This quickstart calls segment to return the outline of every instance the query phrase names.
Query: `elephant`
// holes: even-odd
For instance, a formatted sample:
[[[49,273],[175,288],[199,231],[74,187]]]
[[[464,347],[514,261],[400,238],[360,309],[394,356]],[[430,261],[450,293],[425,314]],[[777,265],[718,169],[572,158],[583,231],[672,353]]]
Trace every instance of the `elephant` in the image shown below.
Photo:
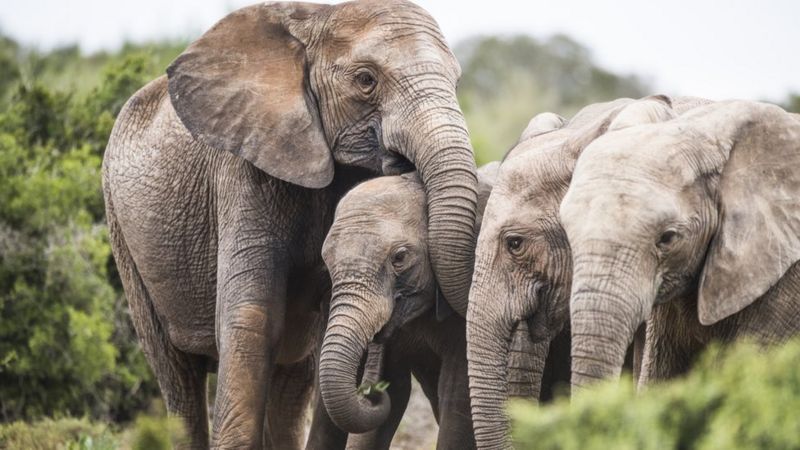
[[[418,174],[375,178],[360,184],[345,195],[337,207],[334,220],[323,246],[322,255],[332,279],[330,314],[320,356],[319,386],[324,403],[331,418],[340,428],[351,433],[368,433],[357,438],[359,448],[388,449],[407,405],[410,393],[412,372],[429,399],[439,426],[438,448],[475,448],[470,413],[466,363],[465,319],[448,308],[442,301],[428,255],[430,249],[425,191]],[[478,169],[478,217],[489,194],[499,163],[493,162]],[[361,386],[384,380],[389,383],[388,391],[364,397],[358,389],[359,365],[367,353]]]
[[[558,217],[559,206],[569,184],[576,160],[586,147],[611,129],[633,122],[657,121],[663,96],[651,96],[638,100],[624,98],[586,106],[568,121],[553,113],[542,113],[532,119],[516,146],[510,150],[501,166],[494,189],[489,197],[477,243],[475,267],[468,305],[467,328],[467,349],[473,422],[479,448],[507,448],[508,421],[505,413],[505,403],[508,397],[527,392],[529,396],[543,400],[552,398],[552,384],[569,384],[570,360],[569,296],[572,272],[570,248]],[[688,109],[703,104],[705,100],[693,97],[678,98],[679,108]],[[636,372],[638,359],[631,350],[630,358]],[[521,364],[508,361],[528,361]]]
[[[444,298],[463,315],[471,274],[477,189],[476,168],[466,126],[454,92],[461,70],[432,16],[409,1],[364,0],[332,5],[286,2],[258,4],[233,11],[195,41],[169,65],[165,74],[146,85],[128,100],[116,121],[103,159],[103,186],[111,243],[130,307],[133,322],[170,414],[183,418],[192,448],[262,447],[267,429],[284,438],[269,437],[274,448],[296,448],[302,439],[302,409],[313,390],[312,357],[324,327],[321,306],[329,294],[330,281],[321,258],[321,248],[339,198],[357,182],[382,174],[396,175],[417,169],[426,195],[431,265]],[[206,408],[206,373],[217,369],[218,381],[210,437]]]
[[[686,373],[701,350],[712,341],[729,343],[746,336],[764,345],[779,344],[800,331],[800,208],[800,122],[777,106],[741,100],[711,103],[682,114],[671,114],[665,103],[666,121],[620,128],[591,143],[577,161],[571,184],[560,206],[559,216],[572,250],[573,270],[570,304],[572,339],[572,385],[579,388],[602,378],[617,378],[623,351],[639,324],[647,321],[640,385]]]

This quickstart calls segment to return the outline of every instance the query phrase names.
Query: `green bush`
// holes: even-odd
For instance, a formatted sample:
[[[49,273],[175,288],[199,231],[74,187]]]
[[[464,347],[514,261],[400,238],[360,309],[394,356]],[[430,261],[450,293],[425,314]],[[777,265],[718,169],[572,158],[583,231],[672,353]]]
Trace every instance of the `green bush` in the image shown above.
[[[35,423],[30,424],[20,421],[7,424],[0,424],[0,448],[11,450],[107,450],[116,449],[120,447],[119,439],[108,426],[91,422],[86,419],[67,418],[59,420],[46,419]]]
[[[179,444],[184,443],[185,437],[181,421],[176,418],[159,417],[143,415],[137,418],[135,424],[130,441],[132,450],[168,450],[173,448],[173,443]]]
[[[133,54],[108,65],[102,72],[101,83],[85,96],[56,92],[33,80],[3,79],[0,85],[12,90],[0,97],[9,99],[0,112],[0,419],[7,421],[69,415],[129,421],[139,409],[145,408],[157,390],[132,331],[108,243],[100,179],[101,156],[115,117],[125,100],[152,76],[145,56]]]
[[[572,399],[562,399],[551,406],[538,407],[525,402],[515,402],[510,405],[515,448],[560,449],[769,449],[800,449],[800,369],[800,341],[794,341],[787,345],[767,350],[750,343],[742,343],[725,350],[715,347],[709,350],[694,369],[684,378],[652,386],[637,396],[630,378],[623,378],[622,383],[608,382],[582,392]]]
[[[142,450],[168,450],[173,448],[173,443],[183,443],[185,438],[181,420],[167,417],[162,402],[155,401],[151,405],[148,413],[138,415],[132,427],[125,429],[91,421],[86,418],[80,419],[68,417],[56,420],[48,418],[31,423],[20,421],[4,424],[0,423],[0,448],[11,450],[113,450],[121,449]]]
[[[790,112],[800,113],[800,94],[796,93],[791,93],[793,94],[788,95],[787,99],[783,105],[782,104],[783,108]]]

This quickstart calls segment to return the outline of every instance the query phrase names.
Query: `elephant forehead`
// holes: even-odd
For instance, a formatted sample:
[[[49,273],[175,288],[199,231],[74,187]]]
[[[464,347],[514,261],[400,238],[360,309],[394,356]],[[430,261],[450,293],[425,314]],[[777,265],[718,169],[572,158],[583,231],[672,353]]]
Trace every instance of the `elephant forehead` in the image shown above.
[[[522,154],[504,164],[501,168],[494,190],[497,196],[508,198],[513,204],[533,206],[543,209],[548,209],[560,202],[569,184],[575,159],[561,147],[567,139],[563,137],[560,139],[552,140],[541,147]]]
[[[352,60],[371,61],[386,68],[404,69],[410,64],[417,66],[424,63],[441,65],[445,70],[439,72],[450,73],[454,67],[458,78],[458,64],[449,48],[434,19],[423,9],[409,2],[401,1],[367,1],[342,4],[326,28],[326,51],[338,53],[343,59]]]
[[[385,218],[413,216],[422,218],[425,213],[425,194],[421,182],[416,178],[409,178],[402,176],[387,176],[373,179],[360,184],[348,192],[340,202],[337,208],[337,216],[350,212],[360,213],[367,217]]]
[[[631,189],[637,186],[659,185],[662,189],[673,191],[694,184],[699,174],[705,172],[709,165],[706,157],[715,158],[714,151],[705,151],[705,147],[717,147],[710,143],[708,137],[698,133],[682,124],[667,123],[641,125],[608,133],[590,144],[579,159],[574,171],[573,184],[595,179],[631,184]]]

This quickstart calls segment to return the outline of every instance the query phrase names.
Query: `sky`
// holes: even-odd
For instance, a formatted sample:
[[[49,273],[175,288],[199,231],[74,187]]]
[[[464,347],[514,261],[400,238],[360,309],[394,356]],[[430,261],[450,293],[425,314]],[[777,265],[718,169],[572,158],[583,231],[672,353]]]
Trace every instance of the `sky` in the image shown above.
[[[657,92],[673,95],[695,95],[715,99],[737,98],[782,101],[791,90],[800,94],[800,0],[684,0],[657,1],[643,0],[498,0],[478,1],[456,0],[416,0],[435,17],[450,45],[475,34],[502,34],[523,33],[542,38],[564,32],[590,48],[599,64],[616,72],[637,74],[650,81]],[[194,38],[228,12],[254,2],[250,0],[32,0],[0,0],[0,30],[21,42],[44,49],[75,43],[87,51],[118,48],[126,39],[138,42],[163,38]]]

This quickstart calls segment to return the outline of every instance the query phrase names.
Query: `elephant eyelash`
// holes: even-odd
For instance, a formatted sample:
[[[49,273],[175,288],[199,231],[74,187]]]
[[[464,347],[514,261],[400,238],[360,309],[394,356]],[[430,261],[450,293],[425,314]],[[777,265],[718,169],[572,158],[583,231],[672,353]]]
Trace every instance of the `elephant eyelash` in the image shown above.
[[[370,69],[361,67],[353,72],[352,79],[353,81],[364,95],[371,95],[375,90],[378,84],[378,78],[374,71]]]
[[[410,252],[408,248],[404,246],[401,246],[394,250],[393,249],[390,259],[391,263],[393,267],[396,271],[402,270],[407,264],[410,256]]]
[[[659,237],[657,244],[660,248],[664,248],[672,245],[679,240],[683,236],[676,230],[671,230],[671,229],[663,232]]]
[[[510,234],[505,236],[503,240],[503,244],[505,248],[511,255],[515,256],[519,256],[523,254],[525,250],[526,239],[522,236],[517,234]]]

